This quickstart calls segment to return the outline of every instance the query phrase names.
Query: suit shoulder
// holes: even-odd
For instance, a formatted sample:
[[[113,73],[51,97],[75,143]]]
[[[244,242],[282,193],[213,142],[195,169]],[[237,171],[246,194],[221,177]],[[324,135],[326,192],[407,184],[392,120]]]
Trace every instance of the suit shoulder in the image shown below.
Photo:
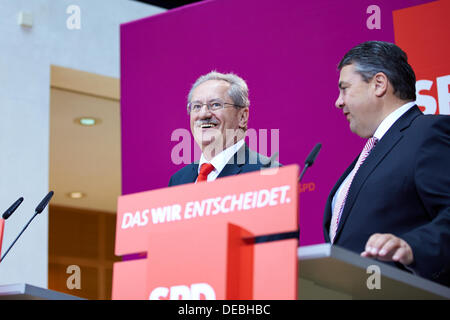
[[[281,167],[282,165],[274,159],[272,159],[268,157],[258,153],[257,152],[250,149],[248,149],[248,160],[246,164],[247,167],[250,167],[255,169],[256,170],[262,169],[266,168]]]
[[[448,115],[422,115],[413,120],[413,124],[416,126],[422,127],[441,128],[448,131],[450,130],[450,116]]]
[[[196,164],[195,163],[191,163],[191,164],[185,166],[174,173],[171,177],[169,182],[169,186],[173,185],[177,185],[186,182],[182,182],[181,179],[186,175],[190,174]]]
[[[411,126],[414,130],[413,131],[417,137],[417,139],[423,138],[424,139],[443,137],[446,139],[450,139],[450,116],[446,115],[423,115],[416,118],[413,122]]]
[[[172,177],[176,177],[184,174],[185,173],[186,173],[192,170],[195,165],[196,164],[192,163],[188,165],[187,165],[175,172],[172,176]]]

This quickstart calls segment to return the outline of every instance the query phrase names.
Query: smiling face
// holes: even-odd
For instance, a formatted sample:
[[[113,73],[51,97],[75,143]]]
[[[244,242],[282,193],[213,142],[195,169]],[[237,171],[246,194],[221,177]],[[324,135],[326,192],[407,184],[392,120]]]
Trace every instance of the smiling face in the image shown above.
[[[380,111],[380,107],[376,98],[376,85],[374,79],[365,82],[362,77],[355,69],[355,65],[351,64],[343,67],[340,73],[339,86],[340,94],[335,104],[337,108],[341,109],[349,122],[351,131],[363,138],[368,138],[372,136],[382,120],[382,115]]]
[[[200,112],[190,112],[190,123],[191,131],[196,142],[204,152],[206,147],[214,147],[217,153],[232,145],[245,136],[245,131],[241,129],[245,127],[248,117],[248,108],[237,108],[229,104],[235,104],[228,93],[230,86],[228,82],[221,80],[208,80],[197,86],[192,92],[191,103],[196,102],[202,104],[217,102],[226,103],[225,108],[213,111],[208,109],[206,105],[203,105]]]

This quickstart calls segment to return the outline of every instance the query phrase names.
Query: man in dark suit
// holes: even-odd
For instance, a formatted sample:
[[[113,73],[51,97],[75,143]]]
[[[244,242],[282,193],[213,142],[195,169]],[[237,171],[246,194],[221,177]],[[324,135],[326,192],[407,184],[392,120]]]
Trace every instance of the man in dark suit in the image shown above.
[[[424,115],[415,104],[415,76],[405,53],[397,46],[388,42],[371,41],[360,44],[349,51],[340,62],[339,96],[335,106],[342,110],[350,124],[351,131],[363,138],[368,139],[363,151],[347,169],[338,181],[329,195],[324,214],[324,235],[326,241],[359,253],[365,257],[378,259],[445,285],[450,285],[450,117],[442,115]]]
[[[278,167],[278,163],[249,149],[244,140],[246,134],[249,112],[248,86],[243,79],[234,74],[223,74],[214,71],[200,77],[193,85],[188,96],[188,113],[190,117],[190,127],[196,143],[201,147],[202,153],[199,163],[193,163],[184,167],[171,176],[169,186],[195,182],[210,181],[226,176],[260,170],[269,167]]]

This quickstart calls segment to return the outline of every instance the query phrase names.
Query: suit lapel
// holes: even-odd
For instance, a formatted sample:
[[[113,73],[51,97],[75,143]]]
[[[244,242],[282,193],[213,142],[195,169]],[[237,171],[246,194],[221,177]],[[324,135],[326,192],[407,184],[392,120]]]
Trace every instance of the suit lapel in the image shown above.
[[[354,204],[362,187],[369,176],[388,154],[392,151],[403,136],[403,130],[409,127],[414,118],[422,114],[416,105],[409,110],[397,120],[376,145],[359,169],[352,182],[350,187],[335,238],[335,242],[337,241],[340,233],[347,219],[350,214]]]
[[[242,166],[248,162],[248,158],[249,150],[247,144],[244,143],[244,144],[230,159],[218,176],[218,178],[229,176],[237,174],[242,170]]]

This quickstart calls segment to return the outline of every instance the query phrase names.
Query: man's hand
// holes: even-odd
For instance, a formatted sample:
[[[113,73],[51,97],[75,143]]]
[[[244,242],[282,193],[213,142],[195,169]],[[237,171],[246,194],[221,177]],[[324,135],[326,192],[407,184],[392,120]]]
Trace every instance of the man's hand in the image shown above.
[[[406,241],[391,234],[373,234],[369,239],[365,247],[365,251],[361,253],[361,256],[370,258],[374,258],[378,259],[382,261],[392,261],[399,262],[406,266],[412,263],[414,260],[412,249]]]

